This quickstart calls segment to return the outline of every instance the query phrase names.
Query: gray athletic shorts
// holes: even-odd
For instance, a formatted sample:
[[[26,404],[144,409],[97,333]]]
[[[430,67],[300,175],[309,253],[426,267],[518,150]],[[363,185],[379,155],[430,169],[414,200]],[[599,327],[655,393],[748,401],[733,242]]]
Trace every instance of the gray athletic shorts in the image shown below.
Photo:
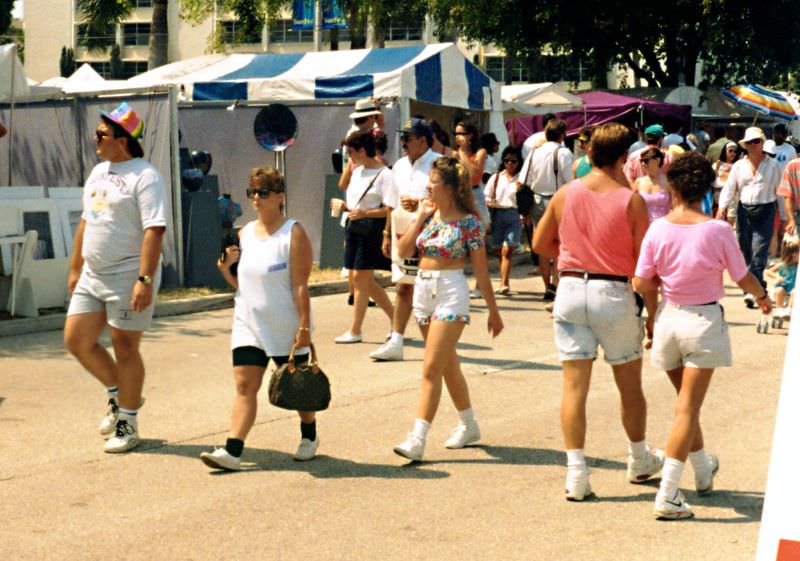
[[[87,313],[105,312],[107,317],[107,323],[114,328],[131,331],[146,331],[150,327],[161,277],[160,272],[155,275],[153,281],[153,301],[149,307],[141,312],[135,312],[131,309],[130,300],[132,290],[139,276],[138,271],[133,271],[116,274],[104,275],[96,275],[84,269],[71,297],[67,313],[68,317]]]

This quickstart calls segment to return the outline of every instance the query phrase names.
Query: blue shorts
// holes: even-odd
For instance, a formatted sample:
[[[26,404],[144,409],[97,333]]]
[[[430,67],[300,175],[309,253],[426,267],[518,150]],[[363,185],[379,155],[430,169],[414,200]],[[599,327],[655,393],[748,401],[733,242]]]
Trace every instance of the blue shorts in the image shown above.
[[[518,209],[514,208],[496,208],[492,210],[492,221],[491,230],[492,240],[495,247],[499,247],[505,245],[512,247],[516,247],[520,244],[521,232],[521,221]]]

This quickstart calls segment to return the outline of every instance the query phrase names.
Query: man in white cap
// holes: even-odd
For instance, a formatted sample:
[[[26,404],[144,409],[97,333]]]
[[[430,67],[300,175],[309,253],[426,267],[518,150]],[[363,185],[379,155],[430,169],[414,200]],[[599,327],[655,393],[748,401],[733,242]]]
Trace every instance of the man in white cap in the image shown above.
[[[747,152],[747,156],[733,164],[727,181],[721,192],[717,214],[717,219],[726,220],[729,205],[735,201],[740,203],[737,213],[738,241],[749,270],[767,288],[762,276],[767,263],[769,247],[773,233],[776,208],[776,191],[781,179],[780,167],[776,161],[765,153],[763,149],[765,138],[763,131],[757,127],[751,127],[746,130],[744,138],[738,142]],[[752,295],[746,294],[744,299],[748,307],[755,308],[755,301]]]
[[[106,387],[108,407],[99,429],[101,434],[112,437],[105,443],[105,451],[111,453],[128,451],[138,445],[137,413],[142,401],[141,395],[145,372],[139,349],[142,335],[150,326],[160,279],[162,237],[166,228],[165,185],[157,170],[143,158],[143,152],[138,140],[142,136],[143,122],[139,114],[123,101],[113,112],[101,112],[101,120],[95,131],[96,153],[103,161],[92,170],[84,187],[82,216],[75,237],[68,278],[68,291],[71,295],[64,331],[65,345],[84,367]],[[113,358],[98,340],[108,323],[114,354]]]

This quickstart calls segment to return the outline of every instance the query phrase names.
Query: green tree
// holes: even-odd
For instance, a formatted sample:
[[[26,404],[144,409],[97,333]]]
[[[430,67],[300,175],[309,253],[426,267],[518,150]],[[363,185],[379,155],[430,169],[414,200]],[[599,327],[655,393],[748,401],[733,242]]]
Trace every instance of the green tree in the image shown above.
[[[92,51],[103,51],[109,47],[108,37],[112,34],[115,27],[119,22],[130,14],[134,5],[133,0],[77,0],[77,9],[85,35],[83,40],[86,47]]]
[[[60,73],[61,77],[67,77],[74,73],[76,69],[76,65],[73,48],[62,47],[59,61]]]
[[[124,69],[124,65],[121,56],[121,48],[116,44],[111,47],[110,52],[109,67],[110,65],[110,79],[119,80],[126,78]]]
[[[13,9],[14,0],[0,0],[0,37],[7,35],[12,23],[12,17],[11,13]],[[8,41],[0,40],[0,43],[4,43]]]

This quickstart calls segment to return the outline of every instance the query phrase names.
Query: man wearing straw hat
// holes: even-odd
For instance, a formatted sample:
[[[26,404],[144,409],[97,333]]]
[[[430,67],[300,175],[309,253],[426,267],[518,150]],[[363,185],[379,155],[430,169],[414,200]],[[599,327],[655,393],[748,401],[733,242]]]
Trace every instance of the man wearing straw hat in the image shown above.
[[[763,149],[766,138],[761,128],[751,127],[746,129],[744,138],[738,142],[747,152],[747,156],[733,164],[725,186],[721,191],[717,219],[726,220],[729,205],[734,201],[739,203],[737,214],[738,242],[750,270],[766,289],[766,283],[763,279],[763,272],[766,266],[770,242],[773,234],[776,206],[776,191],[781,179],[780,167],[776,161],[765,154]],[[750,308],[756,308],[755,299],[748,293],[745,297],[745,304]]]
[[[138,446],[137,414],[142,401],[141,395],[145,372],[139,349],[142,333],[150,327],[155,298],[160,282],[160,264],[162,239],[166,226],[165,185],[157,170],[144,159],[140,143],[144,124],[139,114],[125,102],[109,113],[101,112],[100,122],[95,131],[96,153],[103,161],[92,170],[84,187],[82,216],[76,233],[67,285],[71,298],[64,330],[65,345],[84,367],[106,387],[108,408],[99,428],[100,433],[110,437],[103,448],[110,453],[124,452]],[[109,325],[114,357],[97,341],[107,324]]]

